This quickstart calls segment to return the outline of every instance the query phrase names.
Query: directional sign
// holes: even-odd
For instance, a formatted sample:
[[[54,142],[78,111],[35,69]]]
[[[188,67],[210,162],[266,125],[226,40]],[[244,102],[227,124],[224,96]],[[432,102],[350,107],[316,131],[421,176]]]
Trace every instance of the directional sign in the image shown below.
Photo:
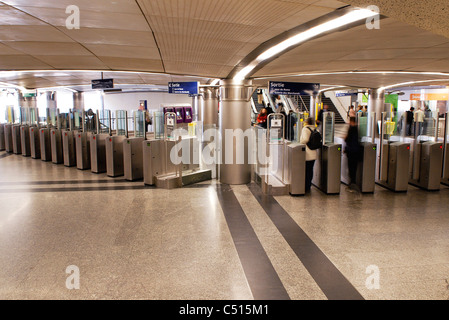
[[[169,88],[169,94],[179,94],[198,95],[199,93],[199,82],[169,82],[168,86]]]
[[[318,94],[320,89],[320,84],[312,83],[307,83],[285,82],[278,82],[270,81],[269,84],[270,95],[308,95],[310,96]]]
[[[113,89],[114,87],[114,83],[113,79],[100,79],[98,80],[92,80],[92,89]]]

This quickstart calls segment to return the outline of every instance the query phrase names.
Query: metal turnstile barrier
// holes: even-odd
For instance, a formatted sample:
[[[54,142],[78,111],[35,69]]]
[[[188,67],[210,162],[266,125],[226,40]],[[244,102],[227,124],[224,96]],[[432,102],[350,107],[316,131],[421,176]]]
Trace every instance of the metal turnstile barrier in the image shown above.
[[[41,155],[40,138],[40,131],[38,127],[30,127],[29,130],[30,138],[30,142],[31,158],[34,159],[41,159]]]
[[[414,162],[416,165],[413,169],[409,182],[410,184],[423,189],[431,191],[435,191],[440,190],[440,186],[442,173],[443,159],[443,144],[439,142],[435,142],[427,141],[429,142],[419,143],[415,146],[414,155],[415,153]]]
[[[62,134],[62,130],[60,129],[51,129],[50,132],[51,149],[52,155],[52,163],[57,164],[62,164],[64,161],[63,155]]]
[[[403,142],[385,142],[379,155],[380,170],[378,178],[376,182],[379,185],[395,192],[407,192],[408,188],[410,152],[410,144]]]
[[[123,159],[124,161],[123,152],[123,143],[126,138],[125,136],[111,136],[106,139],[105,143],[106,155],[107,175],[110,177],[116,177],[124,175],[124,166]]]
[[[52,154],[51,133],[51,129],[47,128],[41,128],[39,131],[40,144],[40,148],[41,160],[47,162],[52,161]]]
[[[98,174],[107,172],[106,162],[107,164],[106,155],[106,139],[110,138],[109,134],[94,134],[96,135],[91,135],[90,140],[91,164],[91,171]]]
[[[5,151],[9,153],[13,153],[13,148],[12,133],[12,129],[13,125],[11,124],[5,124],[4,127],[5,148]]]
[[[21,155],[22,153],[21,134],[21,125],[15,124],[17,125],[13,125],[12,130],[12,137],[13,153],[17,155]]]
[[[5,149],[5,126],[4,124],[0,124],[0,151],[4,151]]]
[[[124,168],[124,178],[129,181],[133,181],[143,179],[143,154],[142,143],[146,140],[143,138],[129,138],[124,140],[123,144]]]
[[[76,150],[75,135],[78,133],[74,131],[63,130],[62,133],[63,156],[63,162],[65,167],[71,167],[76,166]]]
[[[91,133],[86,132],[83,132],[75,134],[76,154],[76,163],[77,169],[82,170],[86,170],[91,169],[91,149],[90,145],[91,141]]]
[[[30,157],[31,155],[30,136],[30,126],[28,125],[23,125],[20,127],[21,143],[21,152],[24,157]]]

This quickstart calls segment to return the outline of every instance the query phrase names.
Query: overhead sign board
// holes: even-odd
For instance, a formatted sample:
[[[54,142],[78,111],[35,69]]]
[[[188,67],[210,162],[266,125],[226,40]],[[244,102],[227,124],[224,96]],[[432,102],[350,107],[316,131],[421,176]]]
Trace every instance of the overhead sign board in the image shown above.
[[[280,82],[270,81],[269,84],[270,95],[307,95],[312,96],[318,94],[320,89],[320,84],[312,83],[308,83],[286,82]]]
[[[169,90],[169,94],[181,94],[194,95],[198,95],[199,93],[199,82],[169,82],[168,86]]]
[[[113,79],[100,79],[98,80],[92,80],[92,89],[113,89],[114,87],[114,83]]]
[[[358,95],[358,90],[349,90],[347,91],[336,91],[336,97],[340,97],[349,96]]]

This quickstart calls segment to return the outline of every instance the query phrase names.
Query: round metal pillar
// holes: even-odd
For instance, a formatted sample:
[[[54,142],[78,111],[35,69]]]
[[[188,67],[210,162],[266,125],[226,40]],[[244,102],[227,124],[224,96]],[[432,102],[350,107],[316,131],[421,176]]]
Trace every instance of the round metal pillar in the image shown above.
[[[216,88],[202,88],[202,96],[203,96],[201,108],[201,120],[203,121],[203,125],[208,126],[214,125],[218,126],[219,121],[218,116],[218,103],[219,105],[218,97],[218,93]]]
[[[220,181],[225,184],[236,185],[247,184],[251,182],[251,165],[249,162],[250,146],[249,142],[251,129],[251,108],[250,99],[252,91],[252,80],[247,80],[239,81],[232,79],[226,79],[221,81],[220,96],[221,101],[220,110],[219,122],[221,137],[221,152],[220,175]]]
[[[386,111],[385,110],[385,91],[383,90],[375,89],[371,89],[370,91],[369,89],[368,108],[368,113],[375,112],[376,116],[376,123],[380,123],[378,122],[381,121],[382,116],[382,112]],[[376,137],[378,137],[378,130],[375,130]]]

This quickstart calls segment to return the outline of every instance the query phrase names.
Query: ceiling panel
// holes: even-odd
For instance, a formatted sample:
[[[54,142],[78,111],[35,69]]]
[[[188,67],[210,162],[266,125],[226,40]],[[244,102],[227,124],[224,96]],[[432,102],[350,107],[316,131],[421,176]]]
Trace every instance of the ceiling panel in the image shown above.
[[[25,54],[34,55],[32,56],[41,55],[91,55],[91,53],[78,43],[72,42],[54,42],[34,41],[30,42],[20,41],[13,41],[11,42],[6,42],[8,46]]]
[[[92,56],[68,56],[70,55],[58,56],[46,55],[44,56],[35,56],[40,60],[46,63],[56,69],[72,69],[79,70],[86,69],[84,70],[93,69],[108,69],[106,65],[96,57]]]

